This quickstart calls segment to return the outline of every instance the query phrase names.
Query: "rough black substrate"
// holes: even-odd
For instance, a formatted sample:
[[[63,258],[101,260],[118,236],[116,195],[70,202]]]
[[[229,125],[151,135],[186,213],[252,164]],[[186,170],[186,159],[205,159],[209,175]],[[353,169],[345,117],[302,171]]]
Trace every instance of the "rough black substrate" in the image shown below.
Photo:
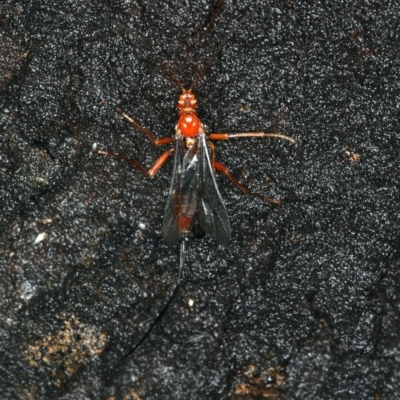
[[[1,245],[0,252],[0,386],[2,399],[98,399],[102,398],[151,399],[251,399],[264,398],[297,399],[394,399],[400,397],[399,153],[400,3],[385,1],[338,1],[334,2],[278,1],[103,1],[5,0],[0,6],[0,156]],[[220,249],[196,227],[188,245],[185,284],[175,303],[151,336],[123,365],[117,361],[141,337],[174,288],[179,254],[164,245],[159,232],[172,167],[170,163],[151,181],[126,164],[90,154],[93,143],[151,164],[162,152],[116,113],[119,106],[160,137],[172,135],[176,116],[175,104],[179,89],[138,37],[146,37],[157,54],[167,59],[187,86],[210,57],[227,32],[247,11],[248,15],[196,89],[200,105],[199,113],[213,131],[279,130],[299,140],[297,146],[278,140],[247,140],[218,143],[217,157],[253,190],[284,200],[281,208],[241,194],[225,177],[217,178],[232,220],[233,239],[228,250]],[[135,34],[123,33],[116,23],[128,25]],[[48,234],[42,242],[33,244],[40,232]]]

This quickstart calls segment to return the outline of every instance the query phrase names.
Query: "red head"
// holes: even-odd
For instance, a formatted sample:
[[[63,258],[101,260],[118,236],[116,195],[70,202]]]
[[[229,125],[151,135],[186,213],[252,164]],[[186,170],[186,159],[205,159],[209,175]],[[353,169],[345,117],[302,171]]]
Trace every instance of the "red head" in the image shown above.
[[[180,96],[179,95],[179,100],[177,105],[177,109],[178,108],[182,110],[187,109],[192,109],[197,107],[197,101],[194,94],[190,91],[182,90],[182,92]]]
[[[177,106],[179,113],[180,117],[178,123],[178,128],[183,136],[186,138],[193,137],[197,136],[201,124],[196,114],[195,108],[197,107],[197,102],[194,94],[190,91],[183,90],[179,98]]]

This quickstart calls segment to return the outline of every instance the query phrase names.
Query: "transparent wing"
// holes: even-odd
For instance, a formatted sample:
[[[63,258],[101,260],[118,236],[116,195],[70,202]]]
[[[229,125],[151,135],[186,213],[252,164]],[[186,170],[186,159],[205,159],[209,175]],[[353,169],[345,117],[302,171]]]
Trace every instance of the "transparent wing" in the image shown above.
[[[213,167],[212,167],[207,145],[206,139],[204,134],[199,136],[197,152],[199,162],[198,171],[198,194],[199,198],[198,205],[199,219],[201,227],[218,243],[226,248],[229,243],[231,235],[231,229],[229,220],[223,200],[220,194],[215,180]]]
[[[173,246],[182,238],[189,233],[190,229],[197,205],[197,172],[198,160],[195,146],[185,152],[184,149],[184,139],[178,137],[176,144],[174,166],[173,175],[165,210],[162,231],[163,238],[169,246]]]

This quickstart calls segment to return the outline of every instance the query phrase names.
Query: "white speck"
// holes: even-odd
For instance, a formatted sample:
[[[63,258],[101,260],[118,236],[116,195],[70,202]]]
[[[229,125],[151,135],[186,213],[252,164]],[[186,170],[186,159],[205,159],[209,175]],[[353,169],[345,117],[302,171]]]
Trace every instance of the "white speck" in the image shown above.
[[[47,234],[43,232],[39,234],[36,238],[33,244],[35,245],[43,241],[47,236]]]
[[[189,307],[193,307],[194,304],[194,300],[193,299],[189,299],[188,302]]]
[[[130,378],[131,382],[136,382],[138,379],[139,378],[135,375],[131,375]]]
[[[31,285],[29,281],[25,281],[27,282],[22,283],[21,288],[22,293],[21,294],[21,298],[26,301],[27,301],[35,294],[36,288],[36,287]]]
[[[140,229],[144,230],[146,227],[147,226],[143,223],[141,221],[138,225]]]
[[[97,143],[93,143],[92,148],[93,151],[97,150]]]

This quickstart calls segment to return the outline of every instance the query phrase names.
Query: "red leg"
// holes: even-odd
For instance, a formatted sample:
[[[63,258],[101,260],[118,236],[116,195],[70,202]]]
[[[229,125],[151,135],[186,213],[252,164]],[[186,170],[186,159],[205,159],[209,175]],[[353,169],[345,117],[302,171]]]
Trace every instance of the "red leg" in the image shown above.
[[[215,147],[213,143],[212,142],[208,142],[208,144],[211,150],[211,164],[213,165],[214,171],[215,173],[215,165],[214,167],[215,161]]]
[[[116,109],[122,116],[139,129],[150,139],[152,143],[158,146],[167,144],[173,142],[175,139],[171,137],[169,138],[165,138],[157,139],[152,135],[150,131],[143,127],[136,121],[132,118],[130,117],[124,112],[120,109]]]
[[[209,140],[227,140],[235,138],[258,137],[280,138],[291,142],[296,144],[296,140],[288,136],[282,134],[276,133],[254,132],[244,132],[240,133],[235,133],[231,134],[227,133],[213,133],[209,135]],[[214,169],[225,174],[243,193],[256,196],[272,203],[280,205],[281,201],[273,198],[250,192],[250,190],[239,182],[226,167],[215,160],[215,148],[211,143],[210,145],[212,156],[212,164]]]
[[[145,175],[151,177],[155,175],[162,166],[167,160],[174,150],[173,148],[165,152],[159,157],[151,168],[147,172],[146,168],[137,161],[133,159],[129,159],[128,157],[121,155],[115,153],[110,151],[98,150],[94,144],[92,151],[98,154],[102,154],[103,155],[112,157],[129,162],[131,164],[137,168]]]
[[[282,134],[276,133],[254,132],[245,132],[243,133],[235,133],[231,134],[227,133],[213,133],[209,135],[209,139],[214,140],[226,140],[234,138],[249,137],[259,137],[280,138],[289,141],[296,144],[296,140],[288,136]]]
[[[225,174],[243,193],[248,195],[252,195],[260,198],[266,201],[270,202],[274,204],[281,205],[281,201],[276,199],[259,194],[250,192],[250,190],[245,186],[240,183],[225,166],[218,162],[214,160],[213,161],[213,165],[216,170]],[[212,146],[212,151],[214,154],[214,150]]]

